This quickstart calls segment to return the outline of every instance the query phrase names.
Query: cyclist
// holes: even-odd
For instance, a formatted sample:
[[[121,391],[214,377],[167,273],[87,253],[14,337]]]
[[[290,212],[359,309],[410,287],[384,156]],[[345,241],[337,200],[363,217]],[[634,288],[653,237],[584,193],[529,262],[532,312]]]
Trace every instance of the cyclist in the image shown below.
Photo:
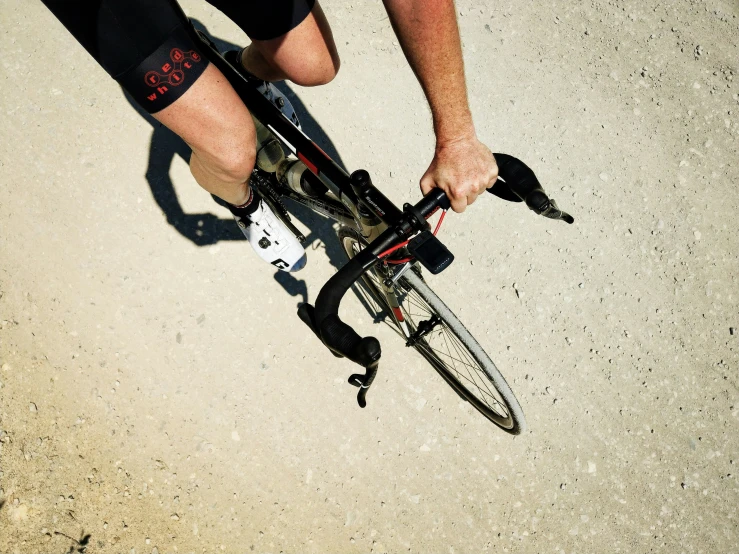
[[[305,266],[305,253],[299,242],[249,187],[249,179],[255,164],[256,142],[255,126],[247,110],[222,73],[201,55],[196,40],[189,33],[185,16],[174,0],[41,0],[107,72],[151,115],[182,138],[191,147],[190,169],[195,179],[205,190],[225,201],[258,255],[283,270],[294,271]],[[455,212],[461,212],[497,179],[497,165],[489,149],[477,139],[468,105],[460,40],[453,0],[384,0],[384,5],[404,53],[423,90],[431,110],[436,141],[433,161],[419,182],[424,195],[436,186],[445,191]],[[340,62],[329,24],[317,0],[206,0],[234,21],[252,39],[248,47],[225,54],[266,96],[277,103],[288,117],[295,115],[290,104],[270,82],[287,79],[303,87],[326,84],[336,76]]]

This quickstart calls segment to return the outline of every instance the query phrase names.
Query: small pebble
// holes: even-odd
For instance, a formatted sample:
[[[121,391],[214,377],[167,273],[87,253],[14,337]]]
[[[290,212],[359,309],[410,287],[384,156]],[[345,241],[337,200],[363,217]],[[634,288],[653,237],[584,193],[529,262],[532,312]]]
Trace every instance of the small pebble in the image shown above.
[[[36,403],[30,402],[29,407],[30,412],[35,413],[38,411]]]

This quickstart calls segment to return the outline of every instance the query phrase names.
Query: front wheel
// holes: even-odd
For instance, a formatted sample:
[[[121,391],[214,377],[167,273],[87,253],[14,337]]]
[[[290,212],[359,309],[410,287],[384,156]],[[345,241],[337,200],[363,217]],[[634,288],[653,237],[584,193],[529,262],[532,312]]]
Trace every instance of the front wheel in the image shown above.
[[[520,405],[503,377],[493,362],[470,333],[451,311],[426,283],[417,267],[410,267],[393,285],[387,281],[395,275],[390,267],[379,264],[363,275],[361,283],[366,294],[360,296],[375,319],[385,319],[404,340],[407,346],[413,346],[459,395],[500,428],[514,435],[519,434],[525,429],[525,421]],[[350,259],[366,246],[364,239],[354,229],[341,228],[337,234],[347,255]]]

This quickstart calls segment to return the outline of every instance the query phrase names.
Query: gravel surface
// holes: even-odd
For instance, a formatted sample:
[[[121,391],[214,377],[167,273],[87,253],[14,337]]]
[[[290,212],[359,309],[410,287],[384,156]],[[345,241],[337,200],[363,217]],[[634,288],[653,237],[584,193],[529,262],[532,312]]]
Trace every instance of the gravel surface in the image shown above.
[[[515,439],[497,430],[464,403],[384,325],[373,325],[355,298],[346,299],[345,320],[381,339],[385,361],[363,411],[345,381],[354,368],[328,354],[295,317],[297,304],[314,297],[343,258],[328,222],[297,213],[309,239],[308,267],[296,276],[277,273],[256,260],[226,212],[195,184],[186,165],[184,145],[142,116],[39,2],[0,1],[3,41],[0,150],[0,552],[168,553],[173,552],[680,552],[739,553],[739,289],[738,282],[739,7],[730,0],[562,3],[457,1],[472,106],[480,137],[494,150],[518,156],[534,168],[552,197],[577,220],[571,226],[538,218],[522,206],[482,198],[463,216],[448,216],[440,234],[457,261],[430,283],[491,354],[521,401],[530,430]],[[319,89],[290,88],[307,132],[349,168],[365,168],[396,203],[418,199],[417,183],[434,149],[429,114],[379,3],[323,1],[344,61],[337,80]],[[205,2],[186,0],[185,9],[223,42],[244,44],[241,32]]]

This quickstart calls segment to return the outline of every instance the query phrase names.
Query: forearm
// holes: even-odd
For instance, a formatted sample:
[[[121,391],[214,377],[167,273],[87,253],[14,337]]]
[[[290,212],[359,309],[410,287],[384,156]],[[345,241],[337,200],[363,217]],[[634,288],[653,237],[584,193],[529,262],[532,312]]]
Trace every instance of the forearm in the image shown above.
[[[475,135],[467,97],[462,54],[454,4],[452,0],[383,0],[391,22],[406,57],[422,87],[431,109],[437,144],[444,144]]]

